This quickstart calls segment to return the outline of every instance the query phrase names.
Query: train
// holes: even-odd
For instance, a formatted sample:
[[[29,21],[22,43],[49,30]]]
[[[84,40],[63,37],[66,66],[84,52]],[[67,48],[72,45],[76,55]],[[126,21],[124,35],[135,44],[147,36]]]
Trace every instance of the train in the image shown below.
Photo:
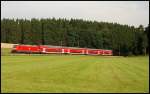
[[[85,48],[69,47],[56,46],[42,45],[14,45],[11,51],[13,53],[21,53],[36,54],[69,54],[84,55],[110,55],[108,56],[113,55],[113,51],[112,50],[104,49],[95,49]]]

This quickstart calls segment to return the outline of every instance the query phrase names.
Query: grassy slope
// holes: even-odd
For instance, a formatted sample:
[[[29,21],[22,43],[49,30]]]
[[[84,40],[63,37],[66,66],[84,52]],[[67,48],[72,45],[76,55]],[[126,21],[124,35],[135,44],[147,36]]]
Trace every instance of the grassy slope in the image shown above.
[[[1,86],[2,92],[148,92],[149,86],[149,71],[148,73],[149,67],[149,62],[148,57],[126,57],[128,58],[120,57],[111,57],[89,56],[78,56],[74,55],[72,56],[66,55],[60,56],[54,55],[50,55],[52,56],[1,56],[2,74]]]

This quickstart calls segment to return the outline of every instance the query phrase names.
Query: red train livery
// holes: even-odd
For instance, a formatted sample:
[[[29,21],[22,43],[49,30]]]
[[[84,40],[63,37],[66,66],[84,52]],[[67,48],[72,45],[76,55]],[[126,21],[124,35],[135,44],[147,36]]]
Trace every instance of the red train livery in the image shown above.
[[[112,50],[101,49],[97,49],[81,48],[65,47],[52,46],[36,45],[15,45],[12,50],[12,53],[33,53],[48,54],[54,53],[57,54],[55,53],[60,54],[77,54],[82,55],[80,54],[87,55],[113,55]]]

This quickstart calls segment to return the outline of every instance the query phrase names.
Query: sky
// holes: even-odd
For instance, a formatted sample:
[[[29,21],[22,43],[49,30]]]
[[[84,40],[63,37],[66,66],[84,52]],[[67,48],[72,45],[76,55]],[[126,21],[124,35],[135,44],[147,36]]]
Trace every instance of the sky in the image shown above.
[[[149,23],[149,1],[1,1],[1,19],[6,18],[15,18],[13,19],[20,18],[24,18],[28,19],[35,18],[50,18],[54,17],[57,18],[61,18],[72,19],[70,18],[87,20],[93,21],[95,21],[102,22],[100,21],[106,22],[110,22],[117,23],[125,25],[125,24],[128,25],[138,27],[139,25],[143,25],[145,28]]]

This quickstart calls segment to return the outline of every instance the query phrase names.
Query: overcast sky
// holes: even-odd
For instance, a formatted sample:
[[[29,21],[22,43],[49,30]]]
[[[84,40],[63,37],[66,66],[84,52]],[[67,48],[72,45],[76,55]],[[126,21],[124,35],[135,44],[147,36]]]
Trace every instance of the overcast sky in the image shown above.
[[[4,18],[24,18],[28,19],[33,18],[53,18],[51,17],[60,18],[65,18],[69,19],[72,18],[76,18],[93,21],[93,20],[97,21],[110,22],[116,22],[122,24],[134,25],[136,27],[140,25],[141,24],[145,26],[147,26],[149,23],[149,1],[1,1],[1,19]]]

